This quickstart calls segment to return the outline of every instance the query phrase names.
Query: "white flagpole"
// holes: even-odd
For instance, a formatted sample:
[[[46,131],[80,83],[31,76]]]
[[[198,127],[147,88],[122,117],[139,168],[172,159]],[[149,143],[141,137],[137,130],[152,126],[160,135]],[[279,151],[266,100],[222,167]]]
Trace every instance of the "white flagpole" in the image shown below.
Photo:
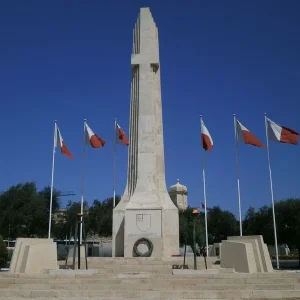
[[[206,190],[206,179],[205,174],[204,157],[204,152],[203,145],[201,145],[202,147],[202,169],[203,185],[204,201],[205,209],[204,207],[205,215],[205,228],[206,246],[206,255],[209,256],[208,239],[208,234],[207,217],[207,207]],[[202,119],[202,115],[200,115],[201,133],[201,140],[202,138],[203,129],[202,126],[203,122]]]
[[[265,117],[266,138],[267,142],[267,146],[268,164],[269,168],[270,186],[271,195],[272,205],[273,225],[274,229],[274,238],[275,244],[276,260],[276,264],[278,270],[279,268],[279,260],[278,253],[277,234],[276,223],[275,212],[274,195],[273,190],[272,173],[270,160],[269,145],[268,126],[266,113],[264,113]]]
[[[52,238],[51,237],[51,232],[52,214],[52,208],[53,196],[54,178],[55,157],[56,144],[57,140],[57,120],[55,120],[54,125],[55,125],[54,134],[53,152],[52,161],[52,170],[51,181],[50,194],[50,198],[49,217],[49,222],[48,235],[48,239]]]
[[[114,155],[113,178],[113,208],[115,208],[116,202],[116,153],[117,135],[117,120],[115,117],[114,128]]]
[[[81,216],[80,233],[80,246],[82,243],[82,239],[83,235],[82,234],[83,228],[82,224],[83,218],[83,213],[84,195],[84,184],[85,166],[85,162],[86,138],[86,119],[84,119],[84,133],[83,146],[83,150],[82,167],[82,178],[81,195],[81,208],[80,212]]]
[[[234,124],[235,140],[236,158],[236,173],[237,179],[238,197],[239,217],[240,236],[242,236],[242,221],[241,204],[240,186],[239,166],[238,153],[238,149],[237,132],[237,125],[236,114],[233,114],[234,118]]]

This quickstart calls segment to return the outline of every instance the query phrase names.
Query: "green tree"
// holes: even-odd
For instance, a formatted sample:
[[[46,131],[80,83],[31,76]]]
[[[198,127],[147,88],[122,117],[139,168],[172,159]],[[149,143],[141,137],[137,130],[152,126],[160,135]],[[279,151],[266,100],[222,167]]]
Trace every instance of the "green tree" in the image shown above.
[[[209,209],[207,214],[208,216],[208,226],[209,240],[209,244],[215,243],[219,243],[223,240],[227,239],[228,236],[232,236],[237,235],[238,231],[237,221],[235,217],[231,212],[224,210],[223,210],[218,206],[216,206],[210,209]]]
[[[0,236],[0,267],[6,267],[6,266],[8,259],[8,252],[5,244],[2,238],[2,236]]]
[[[277,236],[277,240],[278,244],[287,244],[289,248],[296,247],[299,255],[299,268],[300,266],[300,199],[292,198],[293,199],[282,200],[278,202],[275,202],[275,212]],[[243,226],[246,235],[262,235],[266,244],[270,245],[275,245],[274,236],[274,230],[272,208],[271,206],[263,206],[256,211],[252,206],[247,211]]]
[[[79,201],[77,202],[69,201],[64,212],[65,219],[60,222],[56,223],[54,223],[53,230],[53,236],[56,238],[60,239],[64,239],[70,235],[70,230],[72,229],[71,235],[74,236],[75,230],[75,226],[77,218],[80,213],[81,209],[81,202]],[[84,212],[83,215],[86,235],[88,233],[90,229],[89,222],[89,210],[88,203],[84,200],[83,207]]]
[[[52,202],[52,212],[53,212],[57,211],[60,207],[60,201],[59,196],[60,198],[61,193],[59,190],[53,189]],[[49,186],[47,186],[41,190],[38,194],[47,201],[47,206],[48,216],[49,214],[50,205],[51,191],[51,187]]]
[[[264,242],[268,244],[269,245],[274,245],[274,235],[272,214],[272,210],[270,206],[268,206],[264,205],[256,211],[253,207],[250,207],[247,212],[243,223],[243,233],[246,235],[262,235],[264,239]]]
[[[104,236],[111,236],[112,234],[112,226],[113,204],[113,197],[110,198],[108,198],[101,202],[99,200],[95,200],[89,210],[89,212],[90,232],[94,234],[98,234]],[[116,196],[116,205],[118,204],[120,200],[120,196]]]
[[[49,214],[49,201],[50,197],[45,193],[46,188],[39,192],[34,182],[26,182],[28,183],[19,184],[12,186],[8,189],[0,194],[0,233],[7,238],[26,237],[34,236],[39,237],[45,237],[47,234]],[[59,192],[55,190],[54,192],[53,203],[55,203],[56,207],[59,207],[59,203],[58,198]]]
[[[298,249],[299,265],[300,268],[300,199],[294,198],[290,198],[292,199],[283,200],[276,202],[275,206],[278,243],[283,244],[283,243],[287,244],[290,248],[294,247]]]

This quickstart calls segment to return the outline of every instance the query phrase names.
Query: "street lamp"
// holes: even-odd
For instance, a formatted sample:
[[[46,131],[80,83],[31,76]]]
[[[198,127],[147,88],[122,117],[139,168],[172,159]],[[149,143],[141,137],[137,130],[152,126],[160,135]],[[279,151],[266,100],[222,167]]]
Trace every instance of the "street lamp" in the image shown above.
[[[197,270],[197,266],[196,249],[196,217],[200,214],[200,210],[198,209],[193,209],[192,213],[193,215],[193,240],[194,256],[194,270]]]

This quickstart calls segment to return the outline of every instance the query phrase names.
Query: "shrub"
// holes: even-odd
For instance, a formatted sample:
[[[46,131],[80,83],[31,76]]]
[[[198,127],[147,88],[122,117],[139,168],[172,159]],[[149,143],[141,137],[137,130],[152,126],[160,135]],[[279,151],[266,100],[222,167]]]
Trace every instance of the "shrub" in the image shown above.
[[[0,267],[6,267],[6,266],[8,259],[8,252],[5,244],[4,243],[4,242],[1,236],[0,237]]]

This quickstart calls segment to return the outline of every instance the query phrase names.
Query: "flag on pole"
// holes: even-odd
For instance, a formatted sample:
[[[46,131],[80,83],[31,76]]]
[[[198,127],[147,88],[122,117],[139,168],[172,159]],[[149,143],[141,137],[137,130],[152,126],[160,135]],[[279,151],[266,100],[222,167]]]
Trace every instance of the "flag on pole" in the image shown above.
[[[114,126],[115,132],[114,151],[114,161],[113,180],[113,208],[115,207],[116,203],[116,145],[118,144],[129,145],[129,142],[127,137],[125,133],[118,123],[117,124],[117,119],[115,119]]]
[[[262,148],[265,147],[247,128],[239,121],[236,118],[236,137],[237,141],[243,142],[243,143],[251,145]]]
[[[237,120],[236,115],[237,114],[233,114],[234,118],[234,132],[235,134],[236,164],[237,187],[238,195],[239,220],[240,234],[241,237],[243,235],[242,228],[241,196],[240,189],[240,180],[239,169],[238,148],[238,142],[242,142],[246,144],[258,147],[263,148],[265,147],[252,132],[249,131],[241,122]]]
[[[118,123],[116,123],[116,143],[121,144],[127,145],[128,147],[129,143],[128,139],[125,133]]]
[[[54,176],[55,158],[56,148],[60,146],[61,153],[65,155],[70,158],[73,158],[73,156],[66,146],[66,145],[63,139],[60,131],[57,124],[57,122],[55,119],[54,134],[53,152],[52,155],[52,166],[51,177],[50,198],[49,214],[48,235],[49,240],[51,237],[52,214],[53,191],[54,185]]]
[[[204,157],[204,153],[202,150],[202,167],[203,187],[204,203],[205,223],[205,234],[206,244],[207,254],[208,252],[208,231],[207,212],[207,207],[206,188],[206,182]],[[203,121],[202,115],[200,115],[201,132],[202,144],[204,150],[207,151],[211,151],[213,147],[213,141],[211,136],[208,130]]]
[[[268,139],[271,140],[282,143],[286,143],[296,145],[298,144],[298,141],[299,133],[291,129],[277,124],[268,118],[267,119],[268,135]]]
[[[73,156],[66,146],[66,145],[63,139],[60,131],[56,123],[55,124],[56,129],[55,132],[55,137],[56,135],[55,142],[55,148],[58,147],[60,147],[61,151],[61,153],[65,155],[70,158],[73,158]]]
[[[201,117],[201,129],[202,145],[205,151],[211,151],[213,147],[213,141],[211,136],[209,132],[202,119]]]
[[[89,145],[93,148],[99,148],[104,147],[105,143],[105,141],[96,135],[88,125],[85,121],[85,143]]]

